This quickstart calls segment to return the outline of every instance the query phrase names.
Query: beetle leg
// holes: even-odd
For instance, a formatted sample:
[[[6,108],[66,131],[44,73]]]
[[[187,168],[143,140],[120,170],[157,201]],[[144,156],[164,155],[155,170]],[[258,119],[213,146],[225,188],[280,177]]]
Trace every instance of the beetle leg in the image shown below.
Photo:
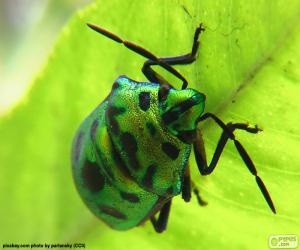
[[[185,202],[189,202],[191,198],[191,185],[190,170],[189,163],[187,163],[186,169],[183,177],[182,188],[182,198],[183,198]]]
[[[208,203],[204,200],[203,199],[200,194],[199,191],[198,187],[195,185],[193,181],[191,181],[192,188],[194,193],[195,194],[199,205],[202,206],[206,206]]]
[[[200,206],[204,206],[207,205],[207,202],[203,200],[199,193],[199,189],[197,187],[191,179],[190,175],[190,171],[189,162],[186,167],[185,173],[183,177],[182,188],[182,198],[183,198],[185,202],[189,202],[191,198],[191,190],[193,190],[193,191],[196,196],[198,203]]]
[[[265,199],[273,213],[276,213],[276,211],[271,198],[261,178],[257,175],[257,171],[251,159],[246,151],[239,141],[235,139],[235,135],[233,133],[235,129],[245,130],[246,132],[253,133],[257,133],[261,130],[257,126],[254,128],[249,127],[248,124],[238,123],[235,124],[231,123],[225,124],[217,117],[213,114],[209,113],[206,113],[198,119],[198,122],[210,118],[214,120],[222,129],[223,131],[216,148],[215,152],[209,165],[207,165],[204,148],[203,140],[201,134],[197,130],[197,137],[194,143],[194,151],[197,164],[201,175],[208,175],[212,173],[229,138],[233,141],[240,155],[251,174],[255,176],[256,181]]]
[[[121,43],[126,47],[131,50],[147,58],[156,63],[156,65],[159,65],[181,80],[182,80],[183,84],[183,86],[187,86],[187,80],[174,68],[169,64],[163,60],[161,60],[152,53],[144,48],[140,46],[129,41],[124,40],[115,34],[102,28],[98,26],[93,24],[87,23],[88,26],[95,31],[119,43]],[[150,79],[154,79],[153,77]]]
[[[173,200],[169,200],[168,202],[164,204],[160,211],[158,219],[156,219],[154,215],[150,217],[150,220],[154,228],[157,233],[160,233],[166,230],[168,220],[171,206],[171,201]]]
[[[163,85],[168,85],[173,88],[174,88],[170,83],[159,74],[153,70],[150,66],[151,65],[147,65],[148,61],[152,62],[154,61],[147,60],[144,64],[142,70],[143,73],[150,82],[158,83],[162,86]]]
[[[164,79],[161,82],[161,76],[156,73],[151,67],[151,66],[160,64],[156,61],[161,61],[170,65],[180,65],[189,64],[195,61],[196,60],[196,56],[199,46],[199,36],[204,29],[201,24],[200,24],[195,31],[194,36],[192,49],[190,53],[178,56],[172,57],[164,57],[158,58],[158,60],[154,60],[150,59],[145,62],[143,66],[142,71],[147,78],[152,82],[157,82],[161,84],[161,85],[166,83]],[[187,86],[187,81],[183,81],[182,89],[185,89]]]

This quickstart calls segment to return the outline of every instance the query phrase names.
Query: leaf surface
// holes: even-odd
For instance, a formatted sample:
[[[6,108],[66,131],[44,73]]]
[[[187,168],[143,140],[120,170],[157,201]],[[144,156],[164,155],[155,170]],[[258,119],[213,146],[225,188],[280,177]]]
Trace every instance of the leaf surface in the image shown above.
[[[84,242],[89,249],[201,249],[268,249],[268,236],[274,234],[300,234],[300,177],[299,170],[300,126],[300,103],[298,99],[300,92],[300,58],[299,1],[294,0],[288,1],[278,0],[270,2],[254,1],[173,1],[169,0],[133,1],[98,1],[74,16],[62,32],[46,66],[36,79],[30,92],[11,113],[0,120],[0,187],[1,241],[6,242],[27,242],[66,243]],[[256,135],[240,132],[235,134],[248,151],[269,191],[277,209],[277,215],[272,214],[256,185],[255,180],[244,165],[231,142],[227,146],[215,171],[211,176],[200,177],[192,155],[191,162],[193,178],[208,206],[200,208],[195,199],[185,204],[179,196],[174,199],[167,232],[161,235],[156,234],[149,223],[127,232],[117,232],[110,229],[88,211],[77,194],[72,180],[70,164],[70,148],[75,131],[81,122],[108,94],[116,77],[122,73],[139,81],[146,80],[140,71],[144,59],[116,43],[86,28],[85,22],[93,22],[127,39],[143,46],[160,56],[184,54],[190,51],[194,30],[201,21],[207,29],[201,36],[201,45],[197,61],[192,65],[177,67],[189,80],[190,86],[199,90],[207,95],[207,111],[213,112],[226,122],[247,122],[258,125],[264,131]],[[201,123],[209,159],[212,155],[221,130],[212,121]],[[166,74],[176,86],[180,88],[180,82]]]

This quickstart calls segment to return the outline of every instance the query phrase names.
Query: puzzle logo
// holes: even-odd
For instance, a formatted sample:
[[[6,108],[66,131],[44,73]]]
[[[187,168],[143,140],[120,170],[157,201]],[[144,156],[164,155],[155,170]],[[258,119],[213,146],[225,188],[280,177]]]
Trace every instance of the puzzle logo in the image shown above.
[[[269,236],[269,247],[273,249],[294,249],[298,247],[298,236],[296,235],[273,235]]]

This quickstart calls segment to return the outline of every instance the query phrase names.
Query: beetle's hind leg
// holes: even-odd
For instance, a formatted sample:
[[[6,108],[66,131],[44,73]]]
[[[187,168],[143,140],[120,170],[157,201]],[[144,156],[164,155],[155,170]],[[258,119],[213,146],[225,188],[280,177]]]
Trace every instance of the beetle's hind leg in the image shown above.
[[[203,199],[199,192],[199,189],[198,188],[192,180],[191,182],[192,188],[195,195],[197,199],[199,205],[202,206],[206,206],[208,203],[204,200]]]
[[[183,198],[185,202],[189,202],[191,198],[191,190],[193,191],[197,199],[199,205],[203,206],[207,205],[207,202],[203,200],[199,193],[199,190],[195,184],[191,179],[190,175],[190,171],[189,162],[186,167],[185,173],[183,178],[182,187],[182,198]]]
[[[150,59],[145,62],[143,66],[142,71],[149,81],[153,82],[157,82],[162,85],[164,84],[168,84],[171,86],[165,79],[151,68],[151,66],[155,65],[159,65],[158,61],[161,61],[168,64],[169,65],[183,65],[192,63],[196,60],[196,56],[199,46],[199,37],[200,35],[204,30],[202,23],[199,26],[195,31],[194,35],[192,48],[191,52],[183,55],[171,57],[162,57],[157,59],[159,60],[152,60]],[[185,89],[187,86],[187,80],[183,81],[182,89]]]
[[[207,163],[204,146],[203,140],[201,134],[199,130],[197,132],[197,137],[193,145],[194,149],[195,156],[199,171],[200,171],[201,175],[208,175],[212,173],[216,166],[222,152],[229,138],[233,141],[238,152],[251,174],[255,177],[257,184],[270,208],[275,214],[276,212],[273,202],[262,180],[258,175],[255,167],[253,162],[244,148],[241,144],[235,137],[233,133],[235,129],[243,130],[250,133],[257,133],[261,130],[257,126],[253,128],[248,126],[248,124],[240,123],[231,123],[225,124],[217,117],[213,114],[207,113],[199,118],[198,122],[202,121],[208,118],[212,119],[221,127],[223,131],[222,133],[211,161],[209,165]]]
[[[171,201],[173,200],[169,200],[168,202],[164,204],[160,211],[158,219],[155,218],[155,215],[151,216],[150,219],[151,222],[154,228],[157,233],[161,233],[166,230],[171,206]]]

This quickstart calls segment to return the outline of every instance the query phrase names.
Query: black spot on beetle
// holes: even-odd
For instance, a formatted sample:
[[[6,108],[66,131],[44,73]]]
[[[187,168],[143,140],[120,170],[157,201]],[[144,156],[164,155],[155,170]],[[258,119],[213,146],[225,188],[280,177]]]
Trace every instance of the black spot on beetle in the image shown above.
[[[147,111],[150,107],[150,92],[140,92],[139,97],[139,106],[143,111]]]
[[[129,161],[130,167],[131,167],[136,170],[138,170],[140,167],[139,163],[135,155],[133,156],[129,156]]]
[[[175,160],[178,156],[180,151],[177,147],[172,144],[168,142],[164,142],[166,143],[162,143],[162,148],[163,152],[167,155],[172,159]]]
[[[137,151],[137,143],[135,138],[132,134],[128,132],[124,132],[121,136],[121,140],[123,145],[125,146],[124,150],[130,154],[135,154]]]
[[[126,153],[129,160],[130,167],[131,167],[136,170],[137,169],[139,169],[139,163],[137,159],[136,154],[138,148],[137,146],[137,142],[135,138],[132,134],[128,132],[123,132],[120,138],[121,140],[122,148]]]
[[[107,178],[106,179],[106,184],[111,186],[111,182],[115,180],[115,178],[111,169],[109,165],[103,164],[104,172],[105,176],[109,177]],[[100,147],[94,147],[96,148],[96,152],[99,156],[100,155],[102,154],[101,149],[98,148]]]
[[[149,166],[147,170],[145,175],[142,180],[142,183],[147,189],[152,190],[153,188],[153,177],[155,173],[157,168],[156,165],[153,164]]]
[[[74,157],[75,159],[75,163],[77,163],[79,159],[80,155],[80,152],[82,141],[84,134],[83,132],[79,132],[79,134],[77,136],[75,144],[75,153],[74,151],[75,155]]]
[[[195,141],[196,137],[196,131],[195,129],[193,130],[180,131],[178,135],[177,136],[180,140],[184,142],[184,143],[191,144]]]
[[[120,194],[123,199],[133,203],[138,203],[140,200],[138,196],[132,193],[122,192],[120,192]]]
[[[170,110],[166,112],[162,115],[162,118],[163,122],[167,125],[178,119],[179,117],[180,112],[177,110],[178,111],[172,110]]]
[[[147,121],[146,126],[151,136],[154,136],[156,133],[156,129],[152,123],[150,122],[148,122]]]
[[[127,216],[121,212],[114,208],[109,206],[104,205],[100,205],[99,208],[101,212],[111,216],[118,219],[125,220],[127,219]]]
[[[106,113],[108,120],[110,124],[110,130],[114,133],[116,134],[119,133],[119,125],[116,119],[116,116],[121,114],[125,112],[125,108],[121,107],[117,107],[110,105],[109,105],[106,111]]]
[[[132,177],[129,170],[127,166],[121,157],[115,146],[111,140],[112,148],[112,156],[115,162],[117,167],[126,178],[131,179],[132,179]]]
[[[105,183],[105,177],[101,174],[99,170],[99,166],[95,163],[87,160],[86,161],[83,168],[81,173],[84,184],[89,190],[89,191],[94,192],[92,193],[98,192],[104,187]]]
[[[92,140],[95,140],[96,134],[97,129],[99,124],[98,120],[94,120],[94,121],[91,127],[91,136]]]
[[[167,125],[177,120],[181,114],[185,112],[198,103],[192,98],[186,99],[188,100],[183,101],[162,115],[162,119],[166,125]]]

